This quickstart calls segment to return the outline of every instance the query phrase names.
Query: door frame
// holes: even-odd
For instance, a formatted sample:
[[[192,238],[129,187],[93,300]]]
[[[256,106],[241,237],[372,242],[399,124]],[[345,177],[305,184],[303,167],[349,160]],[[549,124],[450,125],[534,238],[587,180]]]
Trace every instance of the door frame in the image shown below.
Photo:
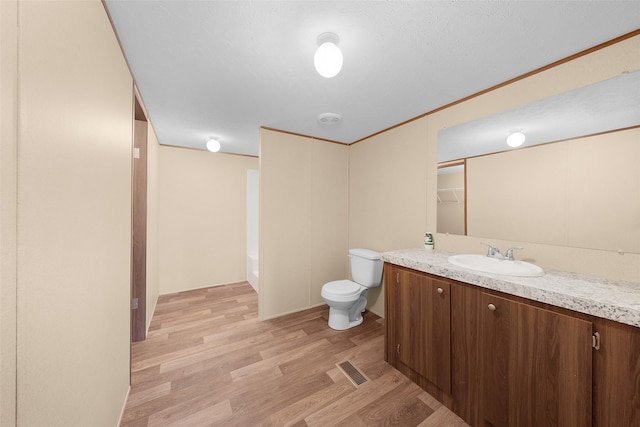
[[[146,280],[147,224],[147,118],[138,97],[134,93],[134,124],[132,155],[132,195],[131,208],[132,214],[131,227],[131,342],[137,342],[146,340]]]

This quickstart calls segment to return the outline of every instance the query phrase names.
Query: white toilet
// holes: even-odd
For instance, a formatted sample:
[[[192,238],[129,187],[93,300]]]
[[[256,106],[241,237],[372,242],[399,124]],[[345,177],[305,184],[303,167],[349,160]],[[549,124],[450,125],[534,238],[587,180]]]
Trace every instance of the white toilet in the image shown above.
[[[362,314],[365,310],[367,302],[367,293],[369,288],[377,287],[381,282],[383,267],[383,262],[379,253],[368,249],[350,249],[349,252],[352,280],[339,280],[329,282],[322,286],[321,295],[330,308],[328,324],[334,330],[345,330],[360,325],[363,320]]]

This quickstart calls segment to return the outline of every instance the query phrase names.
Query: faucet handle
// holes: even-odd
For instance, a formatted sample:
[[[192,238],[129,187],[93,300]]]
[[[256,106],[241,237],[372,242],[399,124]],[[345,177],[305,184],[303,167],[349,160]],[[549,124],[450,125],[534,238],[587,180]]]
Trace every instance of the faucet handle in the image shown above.
[[[499,249],[487,243],[482,242],[479,244],[486,245],[488,248],[487,256],[490,257],[496,257],[496,255],[501,256],[503,256],[502,255]]]
[[[508,249],[506,253],[506,257],[507,259],[512,261],[516,259],[514,257],[513,254],[513,250],[522,250],[525,248],[521,247],[512,247]]]

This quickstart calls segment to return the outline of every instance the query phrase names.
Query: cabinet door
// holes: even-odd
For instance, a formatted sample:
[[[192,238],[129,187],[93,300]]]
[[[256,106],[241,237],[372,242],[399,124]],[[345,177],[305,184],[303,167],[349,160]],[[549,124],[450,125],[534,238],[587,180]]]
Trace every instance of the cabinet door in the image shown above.
[[[517,305],[518,304],[482,293],[481,297],[483,310],[481,312],[481,340],[480,340],[482,376],[482,397],[484,418],[491,426],[500,427],[506,427],[511,425],[512,413],[516,403],[512,401],[516,386],[517,363],[516,359],[517,347]]]
[[[398,360],[414,370],[447,394],[451,393],[451,374],[450,365],[451,361],[450,344],[450,284],[445,281],[435,279],[425,275],[413,273],[402,269],[398,274],[399,280],[397,298],[398,321],[397,340]]]
[[[481,352],[483,371],[483,412],[485,421],[496,427],[509,426],[591,426],[592,347],[592,323],[483,293],[482,329]]]
[[[608,320],[597,318],[594,322],[594,329],[600,333],[601,339],[601,346],[599,350],[594,352],[594,401],[593,405],[594,419],[594,426],[598,427],[619,426],[640,426],[640,328]]]
[[[451,282],[451,352],[452,410],[470,425],[475,426],[484,426],[484,421],[480,414],[481,384],[481,376],[482,372],[479,352],[480,344],[480,330],[481,296],[482,292],[478,287],[457,282]]]

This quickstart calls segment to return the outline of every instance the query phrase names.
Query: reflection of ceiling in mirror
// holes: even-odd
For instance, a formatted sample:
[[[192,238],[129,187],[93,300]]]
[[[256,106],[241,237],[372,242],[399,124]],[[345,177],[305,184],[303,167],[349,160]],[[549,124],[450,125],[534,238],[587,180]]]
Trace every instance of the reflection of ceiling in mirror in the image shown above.
[[[441,130],[438,137],[438,162],[471,157],[511,149],[506,144],[506,138],[511,132],[520,131],[526,135],[526,141],[520,148],[543,143],[561,140],[640,125],[640,70],[600,82],[483,118]]]
[[[464,171],[464,165],[456,165],[454,166],[450,166],[438,169],[438,174],[440,175],[442,174],[459,173]]]

